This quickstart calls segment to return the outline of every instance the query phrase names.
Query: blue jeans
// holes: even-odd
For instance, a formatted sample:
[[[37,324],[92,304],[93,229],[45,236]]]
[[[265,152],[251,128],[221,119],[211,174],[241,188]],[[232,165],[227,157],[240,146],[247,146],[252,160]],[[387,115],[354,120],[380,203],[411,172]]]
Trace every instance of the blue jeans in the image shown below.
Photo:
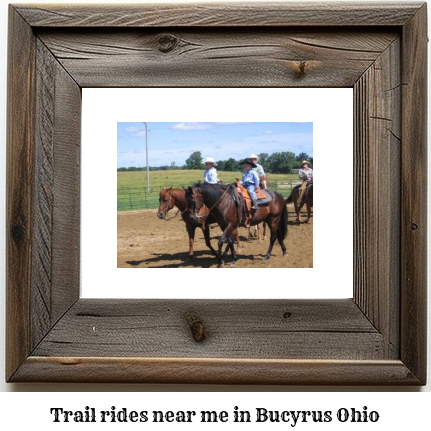
[[[255,184],[249,183],[245,183],[244,185],[249,193],[250,196],[252,200],[257,200],[256,194],[255,193],[255,189],[257,188]]]

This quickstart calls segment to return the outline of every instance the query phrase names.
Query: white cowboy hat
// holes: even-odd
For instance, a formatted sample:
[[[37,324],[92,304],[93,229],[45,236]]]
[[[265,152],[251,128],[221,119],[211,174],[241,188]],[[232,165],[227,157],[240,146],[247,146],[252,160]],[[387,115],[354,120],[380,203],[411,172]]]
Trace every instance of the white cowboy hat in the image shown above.
[[[206,157],[204,161],[204,163],[211,163],[215,166],[219,166],[218,165],[215,161],[214,158],[210,157]]]
[[[249,159],[256,159],[256,161],[259,161],[259,157],[256,155],[252,153],[251,155],[246,158]]]
[[[302,165],[307,164],[308,164],[309,166],[310,162],[306,160],[303,160],[302,163]]]

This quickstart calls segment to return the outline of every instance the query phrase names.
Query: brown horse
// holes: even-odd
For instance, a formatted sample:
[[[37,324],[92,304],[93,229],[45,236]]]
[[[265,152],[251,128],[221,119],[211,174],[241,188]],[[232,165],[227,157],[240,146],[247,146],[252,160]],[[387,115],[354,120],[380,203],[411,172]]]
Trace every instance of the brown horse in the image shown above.
[[[202,227],[201,225],[192,220],[188,211],[188,208],[185,196],[185,190],[170,187],[169,190],[163,187],[159,195],[159,207],[157,217],[161,219],[170,220],[167,217],[168,212],[176,206],[178,210],[174,217],[181,211],[181,216],[186,225],[186,229],[189,237],[189,254],[188,258],[192,260],[194,251],[193,249],[194,243],[194,239],[196,227]],[[217,256],[217,252],[212,246],[210,242],[209,229],[202,229],[204,234],[205,242],[215,256]]]
[[[311,184],[306,188],[301,204],[298,204],[299,192],[301,185],[298,185],[293,188],[290,196],[286,199],[286,204],[293,202],[295,209],[297,216],[296,222],[300,222],[300,212],[304,204],[306,205],[308,218],[307,217],[306,223],[308,223],[311,215],[311,209],[313,206],[313,184]]]
[[[240,223],[241,214],[239,212],[235,188],[235,184],[228,185],[199,184],[189,187],[186,193],[186,198],[189,209],[190,217],[195,220],[200,216],[204,204],[216,220],[223,232],[223,234],[219,240],[217,256],[218,260],[218,267],[222,267],[221,251],[224,242],[227,242],[232,254],[232,261],[231,266],[235,266],[236,260],[236,256],[231,237],[233,232],[236,230]],[[265,261],[270,258],[272,249],[277,238],[279,242],[285,257],[287,255],[287,251],[283,241],[287,233],[287,212],[285,199],[278,193],[272,190],[267,191],[272,196],[272,201],[265,205],[259,207],[253,214],[250,224],[255,225],[262,222],[266,222],[271,231],[270,244],[267,253],[264,257]]]
[[[170,187],[168,190],[164,186],[159,195],[159,207],[157,217],[161,219],[169,220],[175,218],[181,211],[181,216],[186,225],[186,229],[189,237],[189,259],[193,259],[194,247],[194,241],[195,231],[197,227],[201,228],[203,232],[206,244],[213,254],[217,257],[217,253],[210,243],[210,237],[208,225],[216,222],[213,216],[209,215],[204,225],[201,221],[192,220],[189,213],[185,194],[186,193],[185,189],[179,189]],[[178,208],[178,212],[171,218],[167,218],[168,212],[176,206]],[[240,246],[239,238],[236,236],[238,247]]]

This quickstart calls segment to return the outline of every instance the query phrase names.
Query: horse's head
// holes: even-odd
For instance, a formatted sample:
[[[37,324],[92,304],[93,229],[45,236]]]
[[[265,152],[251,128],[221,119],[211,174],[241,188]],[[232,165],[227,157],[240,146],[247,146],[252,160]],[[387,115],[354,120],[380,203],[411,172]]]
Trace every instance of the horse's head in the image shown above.
[[[209,214],[208,208],[204,202],[202,189],[199,187],[193,187],[193,188],[189,186],[186,192],[186,199],[188,207],[189,214],[191,219],[196,223],[201,224],[204,230],[206,219]]]
[[[269,180],[268,179],[268,175],[264,175],[266,176],[259,176],[260,182],[260,188],[263,189],[268,189]]]
[[[161,219],[165,219],[166,216],[169,210],[170,210],[174,207],[175,203],[175,202],[171,195],[171,191],[172,187],[168,189],[166,189],[163,185],[163,187],[159,195],[159,206],[157,216]]]

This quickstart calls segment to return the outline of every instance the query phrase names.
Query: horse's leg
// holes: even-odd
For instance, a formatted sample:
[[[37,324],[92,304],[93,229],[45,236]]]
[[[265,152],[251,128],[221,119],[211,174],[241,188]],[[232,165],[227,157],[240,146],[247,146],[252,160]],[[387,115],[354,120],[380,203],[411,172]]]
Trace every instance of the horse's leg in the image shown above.
[[[296,220],[298,222],[300,222],[299,214],[299,210],[297,200],[297,195],[295,199],[293,199],[294,201],[294,206],[297,217]]]
[[[307,215],[308,217],[306,223],[308,223],[310,219],[311,215],[311,210],[310,199],[308,199],[306,204],[307,208]]]
[[[283,254],[283,256],[287,256],[288,255],[286,246],[285,246],[283,238],[280,231],[278,229],[278,222],[277,225],[277,229],[276,234],[277,238],[282,250]]]
[[[265,222],[261,223],[263,224],[263,238],[261,239],[265,240],[266,238],[266,224]]]
[[[249,238],[253,238],[253,235],[251,226],[249,226],[248,229]]]
[[[194,250],[193,249],[194,243],[194,239],[196,226],[194,226],[190,223],[187,223],[186,221],[186,228],[188,233],[189,239],[189,252],[188,259],[192,259],[193,257]]]
[[[235,250],[233,244],[232,236],[231,236],[228,243],[230,247],[231,251],[232,257],[231,267],[235,267],[236,265],[236,255]]]
[[[207,246],[216,257],[217,257],[217,252],[213,247],[211,244],[210,239],[210,230],[208,225],[206,228],[207,229],[202,229],[204,235],[205,243]]]
[[[235,236],[237,244],[237,248],[240,249],[241,247],[239,236],[239,233],[237,228],[235,231]]]
[[[270,220],[266,220],[271,233],[270,238],[270,244],[267,253],[264,257],[264,260],[269,260],[275,241],[277,237],[277,233],[278,219],[271,218]]]
[[[235,266],[236,256],[232,240],[232,235],[235,229],[235,227],[231,225],[228,225],[226,229],[224,231],[218,242],[218,252],[217,256],[218,260],[218,268],[221,268],[223,265],[222,257],[222,253],[221,253],[224,242],[227,241],[228,245],[231,250],[233,262],[232,261],[232,266]]]
[[[257,235],[258,240],[262,240],[261,239],[260,224],[262,223],[258,223],[255,227],[255,238]]]

